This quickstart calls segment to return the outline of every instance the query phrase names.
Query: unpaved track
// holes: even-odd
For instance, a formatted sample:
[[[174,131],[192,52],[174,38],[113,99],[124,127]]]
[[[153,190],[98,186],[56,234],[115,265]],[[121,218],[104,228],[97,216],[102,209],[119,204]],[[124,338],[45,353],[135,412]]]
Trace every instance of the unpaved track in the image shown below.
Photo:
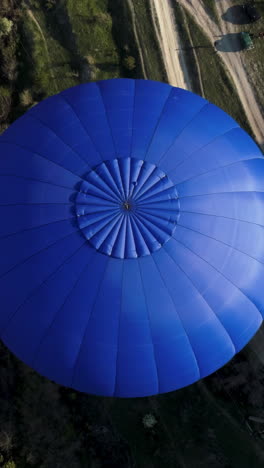
[[[55,85],[57,92],[58,90],[58,89],[54,74],[52,70],[52,67],[49,52],[46,39],[44,35],[40,25],[33,13],[32,10],[28,9],[27,10],[28,16],[29,16],[36,26],[40,34],[43,41],[48,61],[50,68],[50,73]]]
[[[164,64],[168,80],[171,85],[180,87],[186,89],[190,89],[190,82],[187,68],[184,62],[183,52],[179,51],[180,47],[180,42],[178,33],[174,21],[174,15],[171,6],[170,0],[149,0],[152,14],[152,18],[154,25],[161,49]]]
[[[250,125],[255,135],[256,140],[262,148],[264,144],[264,118],[261,112],[252,88],[248,80],[247,74],[242,62],[241,57],[239,52],[218,52],[218,54],[221,58],[233,80],[238,94]],[[222,0],[215,3],[218,11],[221,24],[221,28],[218,27],[209,17],[205,10],[201,0],[176,0],[184,7],[185,7],[194,18],[197,23],[203,30],[213,45],[219,35],[225,34],[231,31],[225,21],[221,20],[221,16],[231,5],[230,0]]]
[[[142,70],[144,78],[147,79],[147,74],[145,66],[143,54],[142,49],[140,42],[136,24],[136,17],[133,2],[132,0],[127,0],[128,6],[131,14],[132,22],[132,26],[135,38],[136,41],[139,54],[141,65]]]

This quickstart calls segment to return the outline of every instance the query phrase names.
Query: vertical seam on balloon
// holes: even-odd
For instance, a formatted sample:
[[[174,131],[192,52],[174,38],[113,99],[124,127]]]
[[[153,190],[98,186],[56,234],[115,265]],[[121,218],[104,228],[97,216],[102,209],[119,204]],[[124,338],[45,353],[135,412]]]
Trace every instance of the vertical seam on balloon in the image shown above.
[[[157,192],[157,188],[158,184],[160,184],[161,179],[146,190],[140,193],[139,197],[135,198],[140,202],[140,201],[144,203],[144,202],[150,198],[157,197],[161,192],[164,195],[173,193],[173,195],[178,195],[176,188],[176,184],[175,186],[172,181],[167,177],[168,181],[171,184],[165,188],[161,186]],[[155,192],[150,194],[149,195],[148,191],[155,189]]]
[[[87,195],[95,196],[91,191],[90,189],[94,190],[95,189],[102,193],[105,197],[107,196],[109,200],[113,203],[120,202],[121,200],[117,194],[114,190],[103,178],[101,174],[97,172],[95,168],[88,173],[86,177],[85,183],[82,183],[82,184],[78,191],[85,194],[84,196]],[[99,197],[98,193],[96,193],[96,197]],[[86,193],[86,191],[88,185],[88,189]],[[103,197],[101,196],[101,198],[105,198]]]
[[[210,145],[214,142],[226,135],[230,133],[231,131],[235,129],[240,128],[239,126],[235,126],[237,127],[233,127],[222,134],[221,134],[210,140],[210,141],[199,148],[190,153],[187,157],[178,162],[178,164],[173,168],[175,169],[177,168],[184,163],[191,157],[196,154],[196,153],[201,151],[205,148]],[[165,155],[163,155],[159,162],[161,162],[161,161]],[[170,170],[169,172],[171,172]]]
[[[106,120],[108,124],[108,126],[111,136],[113,144],[114,150],[115,150],[115,154],[118,155],[116,144],[113,134],[112,127],[111,127],[109,118],[105,103],[103,97],[102,91],[100,85],[101,84],[97,82],[96,85],[98,88],[101,98],[102,102],[105,112]]]
[[[244,297],[250,302],[254,305],[255,308],[257,313],[262,317],[262,316],[257,306],[253,300],[249,297],[234,283],[228,278],[219,270],[217,268],[202,257],[187,246],[182,242],[177,239],[173,236],[172,237],[174,240],[175,238],[175,241],[182,245],[187,249],[191,251],[192,253],[198,257],[216,271],[222,276],[231,284],[238,290],[239,290]]]
[[[226,243],[214,237],[208,235],[196,230],[183,225],[184,224],[178,223],[178,227],[179,226],[199,234],[203,236],[213,240],[227,246],[236,251],[243,254],[252,259],[255,261],[256,261],[262,265],[264,265],[264,262],[261,261],[245,252],[237,248],[232,245]]]
[[[120,177],[121,185],[121,189],[122,195],[125,199],[125,193],[124,182],[122,177],[122,173],[120,169],[119,160],[118,158],[116,159],[117,163],[118,173]]]
[[[91,251],[90,254],[88,261],[82,269],[80,273],[75,280],[73,285],[69,292],[61,305],[55,313],[48,327],[47,327],[39,341],[30,365],[34,368],[34,366],[37,366],[37,361],[36,363],[38,353],[40,352],[40,348],[42,347],[43,343],[48,336],[49,333],[53,325],[56,320],[58,315],[62,310],[69,299],[74,290],[79,282],[84,272],[86,272],[87,268],[91,266],[91,263],[93,264],[94,260],[94,257],[91,262],[91,260],[91,256],[95,257],[95,251]]]
[[[63,222],[70,220],[75,220],[76,216],[72,216],[68,218],[65,218],[51,222],[38,225],[30,227],[30,228],[23,229],[19,231],[14,232],[3,236],[0,236],[0,240],[3,240],[12,236],[21,234],[27,231],[40,228],[53,224]]]
[[[244,162],[261,159],[263,158],[259,157],[254,158],[252,157],[253,158],[238,160],[239,161],[234,161],[230,163],[223,166],[220,166],[212,168],[206,171],[195,175],[189,178],[176,183],[175,185],[177,186],[181,184],[185,183],[191,180],[207,174],[211,172],[221,170],[236,164],[240,164]],[[170,174],[174,169],[172,169],[166,174]]]
[[[166,290],[174,306],[174,309],[181,324],[184,331],[194,358],[194,361],[193,361],[197,368],[198,372],[198,381],[201,376],[201,373],[199,363],[196,355],[191,342],[190,338],[184,325],[181,317],[177,311],[176,305],[170,291],[167,286],[156,261],[154,256],[153,254],[152,259],[158,272]]]
[[[42,287],[42,285],[46,283],[47,280],[54,274],[70,259],[84,246],[86,242],[83,242],[80,247],[79,247],[68,257],[51,273],[37,286],[33,289],[33,290],[26,298],[10,316],[7,322],[0,331],[0,336],[4,336],[3,335],[9,326],[10,323],[19,311],[22,306],[32,297],[33,297],[37,290]]]
[[[136,99],[137,85],[138,81],[134,80],[133,79],[134,83],[134,90],[133,103],[133,107],[132,124],[131,140],[130,149],[130,153],[129,151],[130,158],[132,158],[133,144],[134,135],[134,131],[135,113],[135,107]],[[129,184],[129,193],[130,191],[130,182]]]
[[[41,125],[45,127],[54,134],[57,138],[59,140],[66,146],[71,149],[72,152],[78,156],[80,160],[86,163],[89,169],[91,169],[91,167],[88,160],[81,156],[81,154],[76,151],[73,147],[66,142],[50,127],[40,119],[38,118],[34,115],[30,113],[29,112],[28,117],[35,121],[40,123]]]
[[[181,213],[197,214],[199,215],[206,216],[210,216],[214,217],[221,218],[243,222],[248,224],[252,224],[258,226],[259,226],[262,228],[264,228],[264,225],[263,225],[249,221],[245,220],[243,220],[235,218],[227,217],[222,215],[218,215],[205,213],[194,211],[185,210],[181,210]]]
[[[5,276],[11,272],[13,270],[22,265],[32,258],[36,255],[43,252],[51,247],[52,247],[63,240],[77,233],[79,233],[79,228],[75,229],[70,233],[58,239],[54,242],[47,246],[42,249],[41,249],[25,259],[24,261],[17,264],[10,269],[4,273],[0,275],[0,280]]]
[[[115,179],[114,178],[109,168],[109,165],[112,170],[114,169],[113,164],[113,160],[109,160],[107,161],[102,163],[104,168],[104,172],[107,177],[110,178],[111,184],[107,186],[109,186],[109,187],[115,195],[118,200],[121,201],[120,193]],[[106,184],[106,181],[102,178],[102,174],[100,173],[101,178]]]
[[[134,223],[134,225],[136,225],[148,249],[149,253],[153,252],[152,251],[153,244],[155,244],[156,240],[155,236],[152,234],[150,230],[147,230],[145,226],[139,218],[140,217],[137,217],[133,219]],[[143,230],[142,228],[143,226]]]
[[[95,249],[100,251],[100,248],[103,243],[108,236],[113,230],[119,222],[121,218],[122,214],[118,213],[117,214],[113,216],[111,220],[108,222],[101,228],[90,237],[88,238],[86,237],[88,240],[89,241],[99,234],[100,238],[100,243],[99,247],[95,247],[97,248]],[[102,239],[101,236],[102,235],[101,231],[107,227],[115,218],[114,224],[108,234]],[[79,228],[82,230],[83,230],[83,228]]]
[[[211,312],[211,316],[215,317],[216,319],[224,330],[228,337],[231,343],[235,354],[236,350],[234,343],[229,333],[226,329],[222,322],[216,313],[211,307],[208,302],[203,295],[198,289],[191,278],[180,265],[170,254],[165,245],[165,249],[167,253],[172,260],[188,279],[189,281],[193,286],[193,287],[197,292],[204,302],[208,307]]]
[[[142,251],[142,241],[143,241],[144,255],[149,255],[150,253],[150,251],[146,242],[140,230],[137,225],[136,220],[136,218],[132,217],[130,217],[130,222],[134,239],[135,239],[136,252],[137,256],[138,254],[138,246],[140,245]],[[141,241],[141,242],[138,242],[136,239],[139,237]],[[135,234],[136,231],[136,236]]]
[[[101,280],[98,286],[94,300],[88,318],[80,344],[78,352],[76,356],[75,362],[73,368],[72,374],[69,386],[73,388],[75,388],[74,386],[74,382],[76,377],[76,373],[77,365],[78,365],[84,342],[88,329],[90,321],[101,289],[104,279],[105,274],[109,263],[110,257],[108,257],[106,262],[105,264],[104,271],[102,275]]]
[[[151,337],[151,341],[153,353],[153,357],[156,371],[157,385],[157,389],[156,393],[160,393],[160,381],[158,369],[157,360],[155,350],[155,345],[153,341],[153,335],[150,317],[150,314],[147,300],[145,288],[143,280],[143,277],[140,264],[140,260],[138,259],[137,258],[137,262],[141,280],[142,288],[142,293],[143,291],[145,305],[148,319],[149,329]]]
[[[88,132],[86,127],[84,125],[82,121],[78,115],[74,108],[65,96],[65,93],[64,95],[60,94],[60,96],[67,104],[71,109],[73,113],[77,118],[79,121],[81,125],[95,149],[96,153],[100,155],[102,162],[103,160],[103,156],[101,152],[101,151],[98,150],[92,138]]]
[[[118,317],[117,332],[117,349],[116,356],[115,375],[114,388],[113,392],[113,396],[117,396],[116,393],[116,389],[118,377],[117,373],[118,371],[118,364],[119,350],[120,332],[121,318],[122,312],[123,298],[124,278],[124,261],[123,259],[122,266],[122,272],[121,289],[120,308]]]
[[[51,163],[64,170],[74,175],[75,177],[86,181],[82,176],[78,174],[56,162],[37,152],[36,151],[32,151],[31,149],[24,146],[7,140],[3,140],[3,137],[1,137],[1,144],[2,142],[4,143],[15,146],[24,150],[35,156],[41,157],[43,159],[50,162]]]
[[[163,116],[163,114],[167,105],[170,100],[172,94],[174,90],[175,89],[171,86],[170,86],[171,88],[169,93],[165,101],[160,112],[158,119],[154,128],[148,144],[147,148],[146,148],[143,160],[145,161],[150,148],[157,130]]]
[[[183,132],[197,117],[204,109],[210,105],[212,105],[208,102],[202,106],[199,110],[186,124],[180,131],[176,136],[171,144],[159,159],[159,160],[155,163],[160,165],[162,160],[166,155],[175,143],[175,142]]]

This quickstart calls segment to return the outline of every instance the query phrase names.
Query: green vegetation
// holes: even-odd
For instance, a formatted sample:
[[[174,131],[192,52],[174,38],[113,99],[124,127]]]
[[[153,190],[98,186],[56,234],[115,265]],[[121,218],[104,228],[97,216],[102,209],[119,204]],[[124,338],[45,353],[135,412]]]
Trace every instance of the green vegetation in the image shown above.
[[[120,60],[118,50],[112,35],[112,20],[111,16],[108,12],[108,0],[66,0],[67,10],[72,30],[72,35],[76,42],[76,46],[79,56],[83,58],[83,67],[85,67],[85,58],[86,62],[87,76],[85,81],[92,79],[101,79],[114,78],[120,76]],[[92,57],[92,67],[91,61],[90,57]]]
[[[13,26],[13,22],[7,18],[3,17],[4,18],[0,18],[0,37],[3,37],[9,35],[11,31]]]
[[[149,2],[144,0],[133,0],[133,4],[135,13],[135,17],[139,36],[141,43],[141,47],[145,65],[146,70],[147,78],[153,80],[167,82],[166,74],[163,63],[161,59],[160,49],[154,30],[151,19],[151,14]]]
[[[124,58],[123,63],[124,67],[128,69],[129,70],[134,70],[136,66],[136,62],[134,57],[130,56],[128,56]]]
[[[215,3],[215,0],[202,0],[206,10],[208,14],[215,23],[218,24],[219,22],[219,20]]]

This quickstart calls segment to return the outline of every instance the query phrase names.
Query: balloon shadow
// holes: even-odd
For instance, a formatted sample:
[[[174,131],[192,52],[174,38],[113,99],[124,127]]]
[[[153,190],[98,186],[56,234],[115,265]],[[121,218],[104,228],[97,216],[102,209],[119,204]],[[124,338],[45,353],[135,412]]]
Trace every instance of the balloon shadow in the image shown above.
[[[241,39],[240,34],[241,33],[230,33],[225,35],[220,39],[214,42],[215,49],[222,52],[237,52],[242,50],[246,48]]]
[[[222,15],[222,19],[233,24],[241,24],[239,25],[248,24],[254,22],[246,13],[242,5],[235,5],[228,8],[228,10]]]

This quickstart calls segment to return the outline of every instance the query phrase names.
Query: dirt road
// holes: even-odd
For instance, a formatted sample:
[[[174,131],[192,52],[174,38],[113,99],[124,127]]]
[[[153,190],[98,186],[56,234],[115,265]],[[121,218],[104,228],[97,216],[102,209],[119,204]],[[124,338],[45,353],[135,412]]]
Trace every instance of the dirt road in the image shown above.
[[[44,35],[40,25],[33,13],[32,10],[28,9],[27,8],[27,13],[36,26],[40,34],[44,44],[44,46],[46,53],[48,62],[50,66],[50,72],[52,79],[53,79],[56,90],[58,91],[58,88],[52,68],[50,57],[48,49],[47,42]]]
[[[253,90],[248,80],[247,74],[241,59],[241,56],[239,52],[218,52],[218,53],[229,72],[232,78],[246,115],[250,125],[255,135],[256,140],[263,149],[264,143],[264,118],[262,114]],[[197,23],[203,30],[213,45],[216,40],[216,36],[218,36],[232,32],[232,25],[222,20],[221,16],[231,5],[230,0],[224,0],[215,2],[216,7],[219,14],[220,24],[220,28],[210,19],[203,6],[200,0],[177,0],[184,7],[185,7],[194,18]]]
[[[171,5],[170,0],[150,0],[150,5],[152,14],[152,18],[155,29],[161,49],[164,64],[168,80],[171,85],[180,87],[186,89],[190,89],[190,82],[187,68],[185,63],[183,54],[180,50],[180,41],[176,26],[174,22],[174,17]]]

